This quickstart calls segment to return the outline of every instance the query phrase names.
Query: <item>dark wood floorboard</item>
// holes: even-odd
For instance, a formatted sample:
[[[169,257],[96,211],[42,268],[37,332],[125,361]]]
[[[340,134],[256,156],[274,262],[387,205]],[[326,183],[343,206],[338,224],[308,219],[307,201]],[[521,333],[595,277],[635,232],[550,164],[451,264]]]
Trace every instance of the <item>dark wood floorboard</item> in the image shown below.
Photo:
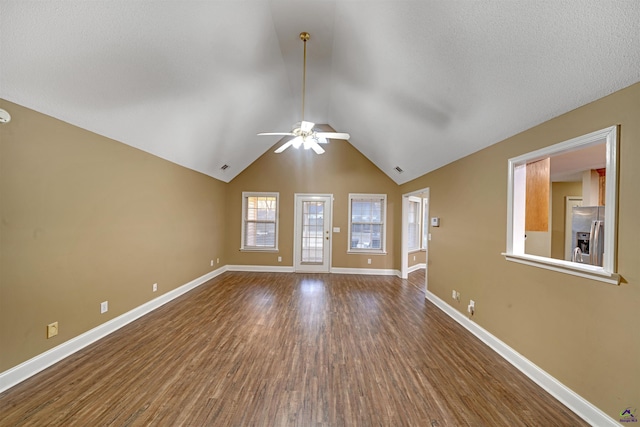
[[[423,297],[424,272],[411,273],[409,280],[383,276],[258,273],[226,273],[123,328],[0,395],[0,426],[471,426],[582,426],[586,424]]]

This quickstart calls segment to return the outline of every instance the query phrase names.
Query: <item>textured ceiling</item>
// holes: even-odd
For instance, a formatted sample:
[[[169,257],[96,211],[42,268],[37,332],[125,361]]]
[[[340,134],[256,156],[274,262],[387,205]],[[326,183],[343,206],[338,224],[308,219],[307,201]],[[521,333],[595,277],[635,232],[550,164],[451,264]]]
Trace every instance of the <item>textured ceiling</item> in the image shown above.
[[[565,112],[640,81],[640,0],[622,0],[344,1],[0,1],[0,97],[1,97],[228,182],[278,141],[276,137],[257,137],[256,132],[289,130],[301,115],[302,42],[298,38],[300,31],[310,31],[305,119],[351,133],[351,143],[397,183],[405,182]]]

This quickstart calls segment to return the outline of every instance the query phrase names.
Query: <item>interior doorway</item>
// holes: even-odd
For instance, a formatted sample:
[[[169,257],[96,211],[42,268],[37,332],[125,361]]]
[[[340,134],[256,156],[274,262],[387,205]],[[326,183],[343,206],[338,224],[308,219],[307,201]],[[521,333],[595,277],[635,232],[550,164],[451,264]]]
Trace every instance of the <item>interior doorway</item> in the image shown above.
[[[402,203],[402,212],[401,277],[404,279],[408,278],[409,272],[417,268],[425,268],[425,291],[427,288],[429,247],[429,187],[408,193],[403,194]],[[418,262],[414,261],[414,257],[424,257]]]
[[[333,196],[329,194],[295,194],[294,214],[295,218],[294,241],[294,271],[299,272],[330,272],[331,266],[331,247],[332,237],[331,233]]]

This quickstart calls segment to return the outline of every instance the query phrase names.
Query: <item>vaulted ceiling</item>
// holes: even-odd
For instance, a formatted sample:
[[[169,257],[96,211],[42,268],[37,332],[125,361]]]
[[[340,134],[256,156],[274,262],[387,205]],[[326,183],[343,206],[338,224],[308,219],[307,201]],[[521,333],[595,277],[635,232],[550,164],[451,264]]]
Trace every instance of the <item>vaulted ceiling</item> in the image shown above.
[[[0,97],[63,120],[227,182],[274,145],[278,137],[255,136],[260,131],[288,131],[301,117],[302,69],[303,46],[298,33],[309,31],[305,119],[351,134],[350,143],[399,184],[405,182],[565,112],[640,81],[640,3],[636,0],[541,0],[307,1],[106,1],[0,1]]]

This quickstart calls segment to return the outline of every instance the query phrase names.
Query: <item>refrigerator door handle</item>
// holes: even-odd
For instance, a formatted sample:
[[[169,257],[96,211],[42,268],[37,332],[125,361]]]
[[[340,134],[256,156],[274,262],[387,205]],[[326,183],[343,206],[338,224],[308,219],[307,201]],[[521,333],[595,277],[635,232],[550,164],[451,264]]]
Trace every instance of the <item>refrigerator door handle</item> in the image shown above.
[[[602,256],[601,249],[602,245],[601,243],[602,235],[603,221],[597,220],[599,221],[594,221],[595,227],[595,236],[593,240],[594,250],[594,259],[595,263],[592,265],[600,266],[602,263]]]
[[[597,265],[595,263],[595,249],[598,247],[595,245],[596,233],[596,229],[597,229],[596,225],[597,221],[592,221],[590,230],[589,241],[589,264],[593,265]]]

